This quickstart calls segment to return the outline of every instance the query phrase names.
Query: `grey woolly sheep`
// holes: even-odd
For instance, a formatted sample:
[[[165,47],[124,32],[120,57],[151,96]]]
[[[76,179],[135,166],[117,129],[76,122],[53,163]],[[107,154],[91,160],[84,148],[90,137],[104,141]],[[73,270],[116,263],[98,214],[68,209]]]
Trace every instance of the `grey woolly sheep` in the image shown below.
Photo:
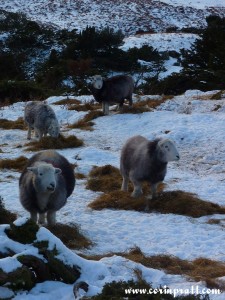
[[[141,185],[143,181],[149,182],[151,186],[151,192],[152,194],[147,197],[146,206],[146,211],[150,210],[149,209],[149,200],[156,197],[157,185],[164,180],[167,170],[167,163],[171,161],[176,161],[180,159],[179,154],[174,144],[171,140],[167,139],[158,139],[150,141],[145,138],[141,136],[135,136],[127,140],[121,151],[120,166],[120,171],[123,178],[123,181],[121,189],[124,191],[128,191],[128,183],[130,179],[133,184],[134,188],[132,195],[132,197],[139,197],[142,193],[142,189]]]
[[[67,159],[54,150],[45,150],[37,153],[30,158],[25,169],[23,171],[20,177],[19,181],[20,201],[23,207],[30,213],[31,219],[37,222],[37,217],[39,213],[39,223],[44,223],[46,214],[47,212],[47,221],[49,225],[54,225],[56,222],[56,212],[66,204],[67,199],[73,192],[75,185],[75,177],[73,169]]]
[[[57,138],[59,135],[59,124],[56,116],[55,113],[52,108],[48,105],[42,102],[36,101],[31,101],[25,106],[24,117],[25,122],[28,126],[28,132],[27,139],[31,139],[31,130],[34,129],[36,137],[40,139],[41,139],[43,135],[47,135],[48,134],[53,137]]]
[[[125,99],[129,100],[129,105],[132,106],[132,95],[134,88],[134,82],[132,77],[127,75],[122,75],[114,76],[110,78],[106,79],[103,79],[100,75],[96,75],[91,78],[91,91],[96,101],[102,103],[103,111],[104,114],[108,115],[109,113],[109,104],[118,103],[121,110]]]

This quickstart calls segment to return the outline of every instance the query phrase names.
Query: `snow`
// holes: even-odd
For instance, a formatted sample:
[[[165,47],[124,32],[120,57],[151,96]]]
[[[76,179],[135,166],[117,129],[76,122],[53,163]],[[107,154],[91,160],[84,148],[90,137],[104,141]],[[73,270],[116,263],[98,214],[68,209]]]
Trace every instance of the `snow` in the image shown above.
[[[208,7],[224,7],[224,0],[160,0],[160,2],[162,2],[175,6],[183,6],[194,7],[200,9],[202,9]]]
[[[79,148],[59,150],[72,163],[78,163],[77,171],[87,175],[90,170],[94,165],[101,166],[109,164],[119,168],[119,157],[122,146],[129,137],[140,134],[150,139],[158,137],[167,137],[174,140],[181,155],[181,161],[169,163],[168,170],[165,180],[167,190],[180,190],[196,193],[201,199],[224,205],[225,201],[225,156],[224,125],[225,97],[218,101],[210,98],[220,91],[203,92],[196,90],[192,90],[168,100],[152,112],[135,115],[131,114],[115,114],[111,112],[109,116],[100,117],[95,120],[94,131],[67,130],[66,125],[83,116],[85,112],[68,111],[66,105],[54,105],[64,97],[51,97],[45,101],[52,106],[61,122],[64,134],[73,134],[84,140],[84,146]],[[223,219],[222,215],[216,215],[198,218],[192,218],[178,215],[105,209],[101,211],[93,211],[86,206],[100,194],[86,189],[86,179],[78,180],[74,191],[67,203],[57,214],[57,221],[65,224],[71,222],[79,225],[83,233],[92,240],[95,246],[82,252],[88,254],[102,254],[128,251],[132,247],[138,246],[147,255],[168,254],[184,259],[193,260],[199,256],[225,262],[224,247],[225,249],[224,232],[223,226],[207,224],[208,219]],[[204,283],[198,283],[188,282],[185,277],[172,275],[168,275],[161,271],[146,268],[117,256],[102,259],[98,262],[84,260],[67,248],[45,228],[40,228],[37,237],[38,241],[48,238],[51,249],[56,245],[60,252],[60,258],[66,262],[71,264],[76,262],[82,269],[82,276],[80,280],[86,281],[90,285],[89,296],[100,292],[105,282],[122,279],[127,280],[135,277],[133,270],[137,268],[141,269],[145,279],[156,287],[160,285],[166,284],[171,288],[188,288],[194,284],[204,287]],[[22,217],[15,224],[23,224],[28,214],[19,203],[18,179],[20,174],[14,171],[5,170],[0,171],[0,194],[3,198],[5,206]],[[23,155],[30,157],[33,153],[25,151],[26,131],[18,130],[1,130],[0,142],[2,153],[2,158],[13,158]],[[56,295],[61,295],[62,299],[72,299],[72,286],[54,282],[46,282],[38,285],[29,292],[18,295],[14,299],[55,299]],[[36,254],[33,248],[11,241],[7,241],[4,230],[0,230],[1,242],[0,249],[14,249],[16,253],[20,252]],[[3,117],[15,120],[23,115],[24,103],[18,103],[0,110]],[[9,258],[2,261],[0,267],[9,270],[16,268],[16,258]],[[83,95],[79,97],[72,97],[84,102],[89,102],[92,97]],[[140,98],[158,98],[145,95],[135,97],[135,101]],[[217,295],[215,299],[224,299],[223,297]]]
[[[124,43],[120,48],[125,51],[126,51],[130,48],[131,48],[135,47],[140,48],[144,45],[148,45],[161,52],[166,51],[174,51],[178,52],[182,49],[190,49],[191,45],[200,37],[196,34],[186,33],[155,33],[153,34],[137,34],[139,35],[130,36],[124,39]]]

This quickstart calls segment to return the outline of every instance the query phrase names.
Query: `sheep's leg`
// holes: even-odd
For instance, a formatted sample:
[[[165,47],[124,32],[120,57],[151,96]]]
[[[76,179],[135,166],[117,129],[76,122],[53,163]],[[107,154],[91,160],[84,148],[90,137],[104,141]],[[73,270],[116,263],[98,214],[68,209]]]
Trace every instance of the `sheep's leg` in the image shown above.
[[[37,213],[35,212],[31,212],[30,215],[30,217],[36,224],[37,220]]]
[[[30,140],[31,138],[31,132],[32,128],[28,123],[28,130],[27,139]]]
[[[40,141],[43,135],[43,134],[40,130],[36,128],[35,131],[36,136],[39,140]]]
[[[133,105],[132,97],[130,98],[128,98],[129,104],[130,109]]]
[[[119,111],[122,112],[123,112],[123,102],[119,103]]]
[[[45,213],[40,213],[39,216],[38,223],[40,224],[44,224],[45,222]]]
[[[56,223],[56,211],[48,211],[47,214],[47,221],[49,226],[54,226]]]
[[[149,211],[150,200],[151,200],[157,197],[157,188],[158,184],[156,183],[157,184],[152,184],[151,187],[151,194],[149,194],[146,198],[146,204],[145,211]]]
[[[129,178],[127,176],[123,176],[123,180],[121,188],[122,191],[128,191],[128,186]]]
[[[106,115],[109,115],[109,103],[107,102],[102,102],[103,113]]]
[[[141,194],[142,196],[142,190],[141,183],[139,181],[133,180],[131,179],[132,182],[134,186],[134,189],[132,193],[132,197],[133,197],[135,198],[140,196]]]

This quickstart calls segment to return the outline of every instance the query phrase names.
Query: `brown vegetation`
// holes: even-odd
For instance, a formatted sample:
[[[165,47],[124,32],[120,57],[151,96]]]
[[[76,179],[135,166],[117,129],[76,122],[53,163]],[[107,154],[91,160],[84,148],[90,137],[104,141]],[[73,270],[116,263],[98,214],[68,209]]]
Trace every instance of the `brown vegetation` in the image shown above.
[[[57,105],[78,105],[82,102],[76,99],[66,99],[68,98],[57,101],[52,104]]]
[[[25,129],[24,121],[22,117],[18,118],[18,119],[14,121],[5,119],[0,119],[0,128],[7,130],[14,129],[26,130]]]
[[[13,169],[18,171],[22,171],[26,164],[28,160],[26,157],[22,156],[19,157],[15,159],[0,159],[0,169]]]
[[[0,197],[0,224],[8,224],[16,220],[16,214],[11,212],[4,207],[3,200],[1,196]]]
[[[165,214],[171,213],[176,214],[193,217],[195,218],[207,215],[218,214],[225,214],[225,208],[213,203],[201,200],[194,194],[178,190],[176,191],[171,191],[159,193],[158,197],[150,202],[150,207],[149,205],[150,212],[159,212]],[[125,192],[121,191],[113,191],[106,194],[101,195],[95,200],[89,204],[89,207],[93,209],[100,210],[107,208],[116,209],[133,210],[140,211],[144,211],[145,205],[145,197],[143,196],[136,198],[132,198],[130,193]]]
[[[73,128],[72,129],[76,128],[84,130],[93,130],[92,126],[96,123],[90,121],[97,118],[101,116],[104,116],[103,112],[99,111],[96,111],[94,110],[85,115],[83,119],[81,119],[75,123],[69,126],[69,128]]]
[[[78,226],[74,224],[69,224],[65,225],[65,224],[58,223],[54,226],[48,227],[48,229],[62,241],[68,248],[73,249],[79,249],[88,248],[92,246],[92,242],[82,234],[81,234],[80,230]]]
[[[73,105],[69,106],[68,110],[84,111],[90,111],[97,110],[101,108],[101,105],[97,103],[98,104],[94,103],[93,104],[89,103],[85,103],[83,104],[77,105]]]
[[[83,145],[83,141],[77,138],[76,136],[72,135],[65,137],[62,135],[61,134],[58,138],[54,138],[49,136],[44,137],[39,141],[33,141],[29,143],[28,143],[24,146],[27,146],[26,150],[34,151],[46,149],[57,149],[72,148],[79,147]]]
[[[85,256],[83,256],[87,259],[95,260],[99,260],[104,257],[110,257],[116,255],[124,257],[137,263],[139,263],[149,268],[159,269],[164,271],[169,274],[180,275],[185,275],[189,277],[195,281],[205,281],[208,288],[218,288],[225,289],[225,287],[220,282],[215,279],[225,276],[225,263],[212,260],[204,258],[198,258],[192,261],[184,260],[174,256],[168,255],[163,255],[145,256],[139,248],[135,247],[128,252],[118,253],[110,253],[105,255]]]

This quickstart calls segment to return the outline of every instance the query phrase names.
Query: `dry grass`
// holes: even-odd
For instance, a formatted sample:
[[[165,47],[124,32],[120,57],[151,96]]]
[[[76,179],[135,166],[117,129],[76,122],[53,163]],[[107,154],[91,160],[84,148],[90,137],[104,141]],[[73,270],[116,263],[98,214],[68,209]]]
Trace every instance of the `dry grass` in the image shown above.
[[[18,171],[22,171],[24,168],[28,160],[26,157],[22,156],[19,157],[15,159],[0,159],[0,169],[13,169]]]
[[[25,130],[25,126],[24,121],[22,117],[18,118],[17,120],[13,121],[5,119],[0,119],[0,128],[7,130],[14,129],[16,129]]]
[[[85,114],[84,118],[69,126],[67,127],[74,129],[76,128],[84,130],[93,130],[92,126],[96,123],[90,121],[92,121],[92,120],[105,115],[102,113],[104,112],[98,111],[92,110],[94,111],[90,111],[86,116]]]
[[[80,173],[77,173],[76,171],[75,176],[76,179],[82,179],[80,180],[85,179],[86,179],[86,176],[84,174]]]
[[[105,192],[114,191],[120,189],[121,185],[121,177],[120,173],[118,169],[110,165],[106,165],[102,167],[96,167],[96,166],[90,171],[86,187],[91,190],[96,191],[100,191]]]
[[[46,149],[59,149],[72,148],[79,147],[83,145],[83,141],[77,138],[76,136],[72,135],[65,137],[62,135],[61,134],[58,138],[54,138],[49,136],[44,137],[39,141],[33,141],[26,144],[25,146],[27,146],[26,150],[32,151],[36,151]]]
[[[149,268],[159,269],[164,271],[169,274],[180,275],[185,275],[189,277],[195,281],[205,281],[208,288],[224,288],[216,279],[216,278],[225,276],[225,263],[203,258],[199,258],[192,261],[184,260],[174,256],[166,255],[145,256],[137,246],[126,253],[111,253],[104,255],[86,256],[82,256],[88,259],[95,260],[99,260],[104,257],[110,257],[116,255],[124,257],[137,263],[139,263]]]
[[[163,214],[167,214],[171,213],[181,215],[193,217],[195,218],[207,215],[218,214],[225,214],[225,208],[213,203],[207,202],[200,199],[195,195],[190,193],[178,190],[178,191],[163,192],[155,199],[150,201],[150,205],[149,208],[150,212],[158,212]],[[89,204],[89,207],[96,210],[101,210],[107,208],[114,209],[133,210],[140,211],[144,211],[145,205],[145,197],[143,196],[136,198],[132,198],[130,193],[121,191],[113,191],[106,194],[101,195],[95,200]]]
[[[52,227],[48,227],[48,229],[62,241],[68,248],[73,249],[81,249],[88,248],[92,246],[92,242],[81,233],[79,228],[77,225],[73,224],[68,224],[66,225],[64,224],[59,223]]]
[[[84,111],[92,111],[96,110],[101,109],[101,105],[97,103],[98,104],[94,103],[94,104],[89,103],[85,103],[85,104],[76,105],[72,105],[67,109],[69,110]]]
[[[58,101],[57,101],[52,104],[57,105],[78,105],[82,102],[76,99],[63,99]]]

